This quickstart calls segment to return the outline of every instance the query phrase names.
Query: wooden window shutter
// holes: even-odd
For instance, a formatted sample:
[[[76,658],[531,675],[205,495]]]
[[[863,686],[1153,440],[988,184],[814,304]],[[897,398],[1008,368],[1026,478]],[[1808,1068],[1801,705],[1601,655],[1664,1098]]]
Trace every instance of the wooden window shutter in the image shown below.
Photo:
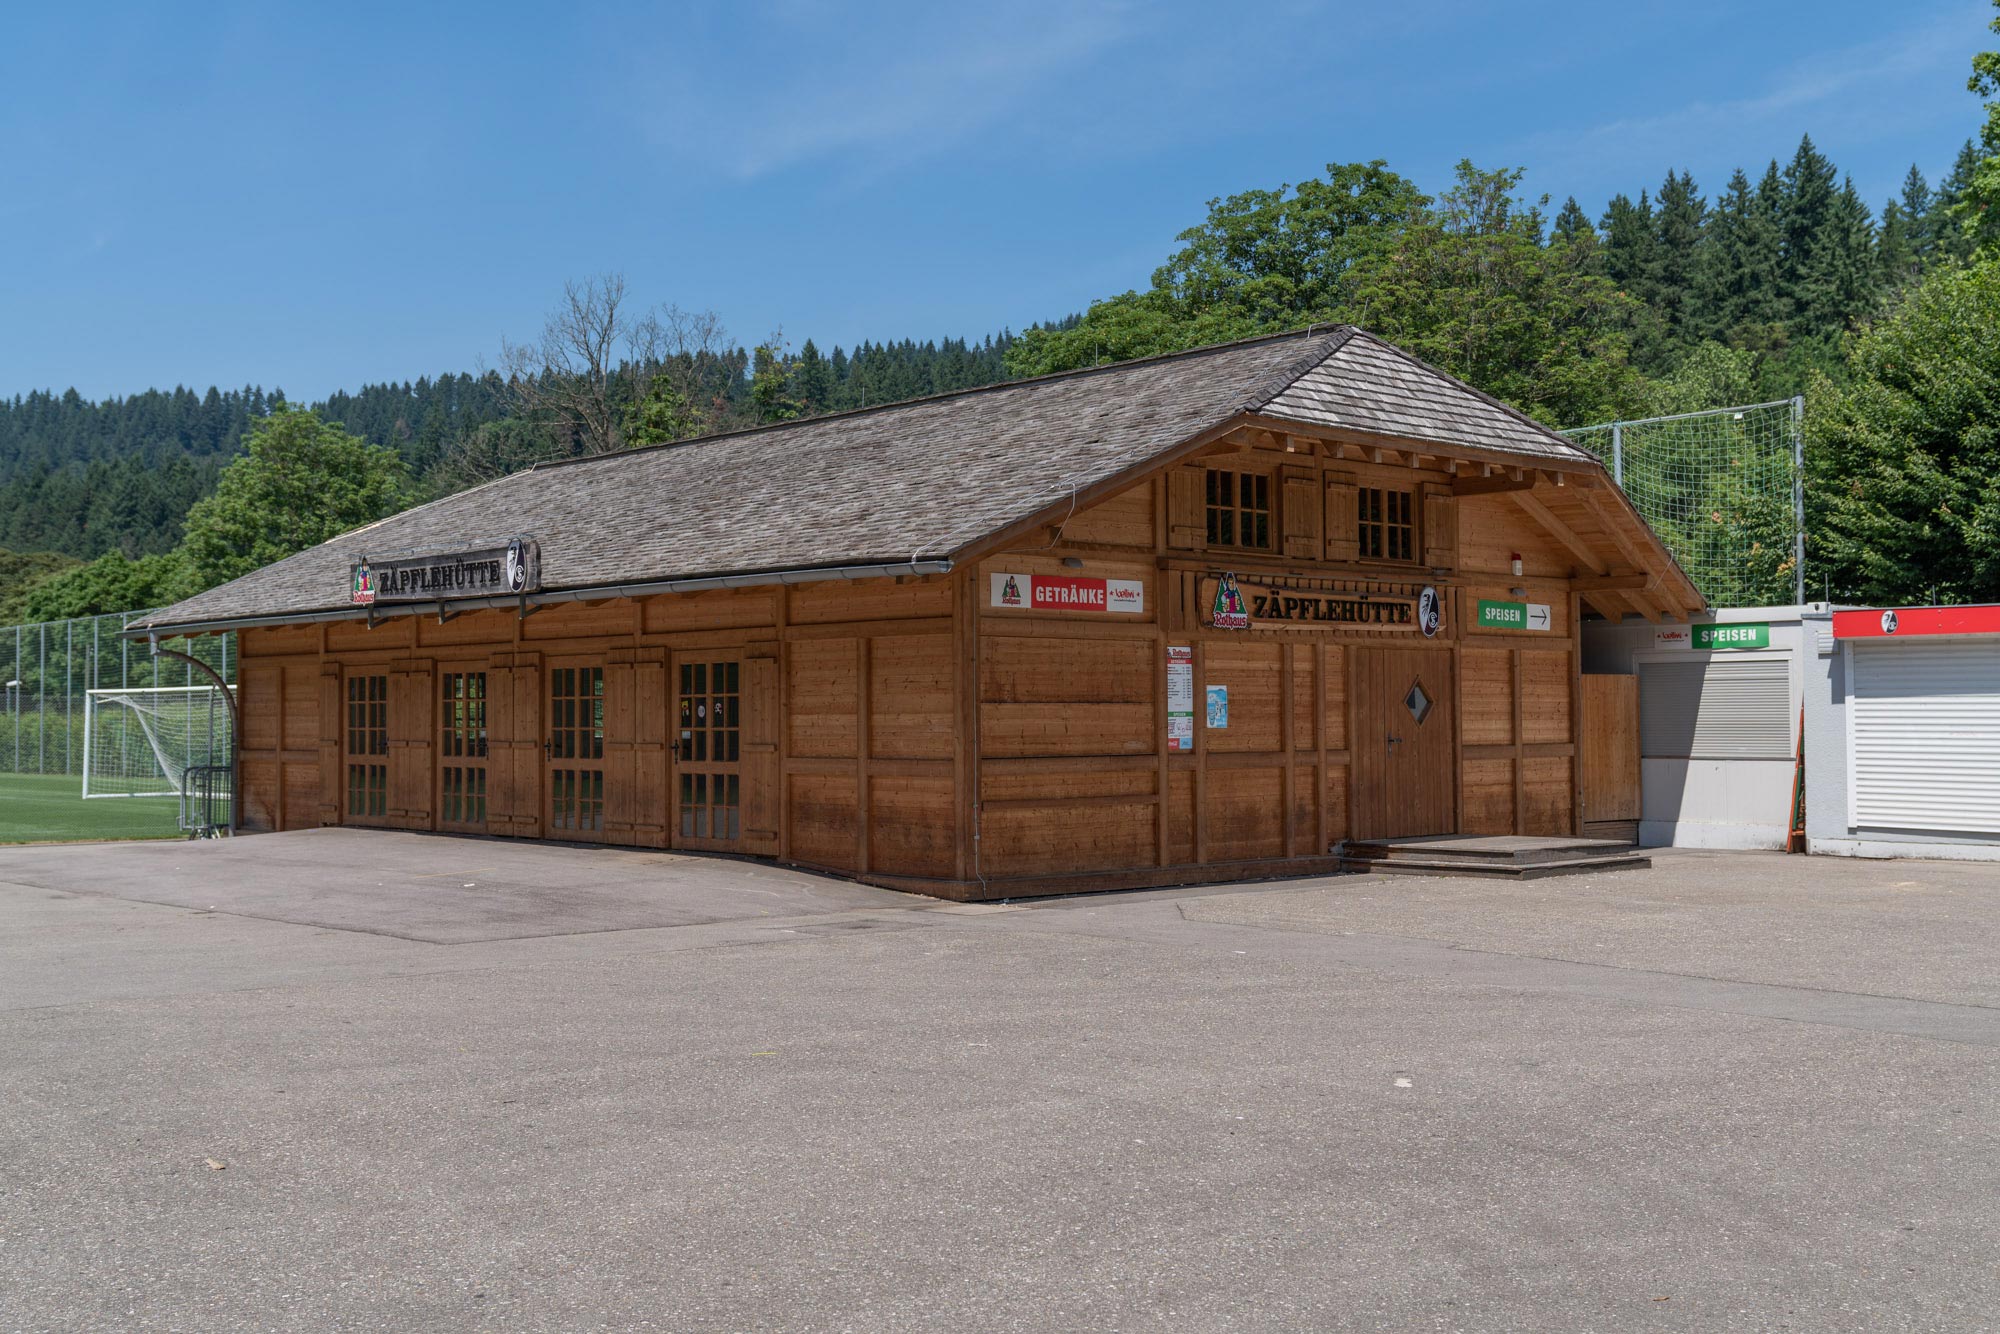
[[[1281,470],[1281,521],[1283,537],[1283,554],[1288,558],[1319,560],[1323,553],[1323,506],[1319,492],[1318,475],[1314,469],[1288,465]]]
[[[344,706],[341,668],[336,664],[322,664],[319,694],[319,786],[317,817],[321,825],[336,825],[340,823],[340,799],[342,791],[342,747],[344,720]]]
[[[782,779],[778,741],[781,721],[779,645],[752,645],[743,663],[742,717],[742,850],[749,855],[780,856],[779,834]]]
[[[637,682],[632,650],[613,650],[604,669],[604,746],[605,786],[604,826],[608,843],[631,844],[635,841],[637,770],[635,744],[637,700]]]
[[[1331,561],[1356,561],[1359,557],[1358,513],[1358,489],[1352,474],[1328,473],[1325,490],[1325,558]]]
[[[606,667],[606,830],[611,842],[654,847],[665,847],[667,794],[666,729],[666,673],[664,649],[613,650]]]
[[[1168,546],[1180,549],[1199,550],[1204,544],[1206,525],[1203,488],[1203,470],[1198,467],[1182,466],[1167,473],[1168,519]]]
[[[495,655],[488,682],[488,829],[494,833],[534,838],[540,831],[540,793],[544,757],[542,727],[542,678],[539,655],[530,651]]]
[[[389,738],[389,762],[387,814],[391,823],[403,828],[426,829],[431,827],[433,779],[433,734],[435,674],[429,660],[409,660],[395,663],[390,674],[388,710]]]
[[[1457,552],[1458,543],[1456,501],[1448,487],[1428,483],[1423,489],[1422,521],[1422,537],[1425,566],[1436,569],[1455,569],[1458,563]]]

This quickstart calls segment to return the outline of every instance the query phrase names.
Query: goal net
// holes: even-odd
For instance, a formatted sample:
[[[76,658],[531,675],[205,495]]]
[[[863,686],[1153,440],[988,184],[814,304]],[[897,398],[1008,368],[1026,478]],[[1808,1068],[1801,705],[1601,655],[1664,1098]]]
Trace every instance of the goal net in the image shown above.
[[[82,797],[188,797],[191,778],[200,779],[233,763],[232,703],[216,685],[89,690],[85,696]]]

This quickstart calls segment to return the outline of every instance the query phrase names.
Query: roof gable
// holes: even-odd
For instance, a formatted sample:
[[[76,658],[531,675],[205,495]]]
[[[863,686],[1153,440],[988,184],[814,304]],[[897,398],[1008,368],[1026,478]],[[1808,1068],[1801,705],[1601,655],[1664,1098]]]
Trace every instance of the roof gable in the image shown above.
[[[948,558],[1082,490],[1133,471],[1248,413],[1535,457],[1591,460],[1555,434],[1360,331],[1343,326],[1328,331],[1281,335],[692,441],[537,467],[382,520],[179,603],[138,624],[151,628],[345,609],[348,569],[357,560],[480,548],[519,534],[540,541],[543,589],[570,590],[676,579]]]

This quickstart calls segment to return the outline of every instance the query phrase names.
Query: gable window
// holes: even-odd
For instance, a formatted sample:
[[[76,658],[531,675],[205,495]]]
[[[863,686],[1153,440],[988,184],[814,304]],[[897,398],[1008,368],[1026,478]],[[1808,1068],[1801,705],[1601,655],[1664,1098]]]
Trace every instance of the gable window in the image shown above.
[[[1263,474],[1210,469],[1206,474],[1206,524],[1208,545],[1268,550],[1271,544],[1270,478]]]
[[[1358,492],[1358,542],[1360,558],[1403,562],[1414,560],[1414,529],[1412,517],[1412,495],[1411,491],[1383,488],[1361,488]]]

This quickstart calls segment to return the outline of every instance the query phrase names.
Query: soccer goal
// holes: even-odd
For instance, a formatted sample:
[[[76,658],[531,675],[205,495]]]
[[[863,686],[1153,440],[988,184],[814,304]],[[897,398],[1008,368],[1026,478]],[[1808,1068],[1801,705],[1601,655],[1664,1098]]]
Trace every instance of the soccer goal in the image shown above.
[[[192,832],[208,832],[227,826],[228,779],[234,748],[231,699],[214,685],[88,690],[85,697],[82,790],[83,798],[140,797],[177,798],[181,804],[181,827]]]

